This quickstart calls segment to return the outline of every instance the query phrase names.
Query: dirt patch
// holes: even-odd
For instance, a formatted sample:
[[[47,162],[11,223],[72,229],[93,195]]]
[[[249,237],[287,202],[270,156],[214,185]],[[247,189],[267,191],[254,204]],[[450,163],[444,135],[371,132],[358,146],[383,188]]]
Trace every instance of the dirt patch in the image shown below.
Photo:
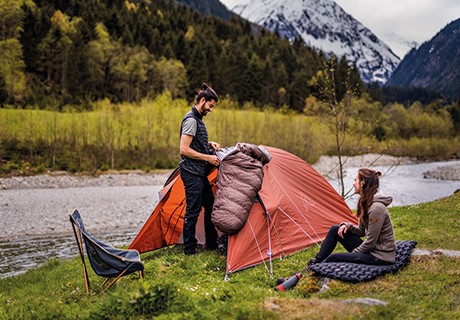
[[[353,304],[347,304],[337,301],[321,299],[291,299],[280,297],[273,297],[264,301],[264,308],[279,314],[281,319],[322,319],[326,320],[331,319],[355,319],[359,318],[362,312],[361,308]]]
[[[412,256],[434,256],[434,257],[438,256],[442,256],[442,255],[454,258],[460,258],[460,251],[455,250],[437,249],[429,249],[431,250],[425,249],[414,249],[413,253],[412,251]]]

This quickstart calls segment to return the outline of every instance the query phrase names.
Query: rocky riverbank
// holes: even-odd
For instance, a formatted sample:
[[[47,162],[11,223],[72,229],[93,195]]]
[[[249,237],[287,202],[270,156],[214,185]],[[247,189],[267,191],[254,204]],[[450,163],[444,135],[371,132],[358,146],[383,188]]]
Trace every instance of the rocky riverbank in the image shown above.
[[[0,178],[0,222],[2,226],[0,230],[0,238],[9,238],[19,236],[33,236],[47,234],[63,234],[71,232],[68,215],[76,209],[80,211],[88,229],[94,232],[113,230],[137,230],[141,227],[152,211],[158,200],[158,193],[171,172],[153,173],[146,173],[132,172],[130,173],[110,173],[96,176],[56,173],[25,177]]]
[[[95,176],[94,175],[72,174],[65,172],[51,172],[34,176],[18,176],[6,178],[0,178],[0,189],[6,190],[13,189],[50,189],[95,187],[111,187],[136,186],[163,185],[166,180],[169,176],[172,170],[156,173],[147,173],[139,171],[127,172],[110,172]]]
[[[456,165],[445,166],[441,166],[433,170],[430,170],[424,173],[424,177],[426,178],[430,178],[442,180],[447,180],[460,181],[460,164],[456,164]]]
[[[0,178],[0,190],[23,189],[51,189],[74,188],[97,187],[112,187],[135,186],[163,185],[171,172],[162,174],[140,173],[129,173],[105,174],[98,176],[66,174],[62,173],[58,175],[43,174],[34,176],[21,176],[5,178]],[[460,181],[460,163],[446,166],[440,166],[433,170],[426,171],[423,178],[432,179]],[[330,174],[337,169],[337,164],[329,157],[327,160],[321,158],[319,162],[313,166],[318,172],[324,175]],[[377,164],[355,160],[345,164],[345,168],[354,167],[358,167],[398,165],[398,163],[384,161]],[[413,162],[405,162],[406,164]]]
[[[413,158],[407,157],[396,157],[388,155],[372,154],[367,154],[358,156],[341,158],[344,164],[344,169],[351,168],[383,166],[390,167],[396,167],[400,165],[416,164],[420,162]],[[437,168],[424,172],[423,177],[429,179],[460,181],[460,164],[458,161],[455,163],[450,163],[446,165],[438,166]],[[338,157],[323,156],[313,166],[317,171],[326,176],[329,176],[338,170]]]
[[[139,171],[109,172],[98,175],[70,174],[66,172],[51,172],[34,176],[17,176],[4,178],[0,178],[0,190],[21,189],[50,189],[97,187],[149,186],[156,185],[163,185],[173,170],[164,170],[164,171],[152,173]],[[396,157],[388,155],[372,154],[350,157],[345,157],[341,160],[344,162],[344,169],[352,167],[394,166],[419,163],[416,159],[408,157]],[[425,178],[460,181],[460,163],[455,164],[440,166],[433,170],[428,171],[423,174]],[[322,156],[319,161],[312,165],[321,174],[327,176],[338,170],[338,157]]]

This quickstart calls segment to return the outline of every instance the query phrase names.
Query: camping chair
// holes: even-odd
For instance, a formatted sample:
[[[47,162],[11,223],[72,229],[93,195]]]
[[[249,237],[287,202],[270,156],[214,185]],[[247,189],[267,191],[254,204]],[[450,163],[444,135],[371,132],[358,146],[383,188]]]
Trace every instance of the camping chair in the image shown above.
[[[90,284],[83,252],[83,241],[85,244],[87,256],[94,271],[97,275],[106,278],[100,286],[101,293],[105,292],[110,287],[123,276],[128,275],[139,270],[139,275],[142,280],[144,266],[140,258],[138,250],[125,250],[114,248],[103,243],[94,238],[85,228],[80,213],[76,210],[70,215],[70,219],[78,246],[83,265],[83,269],[85,280],[86,292],[89,293]],[[104,287],[110,278],[115,278],[108,286]]]

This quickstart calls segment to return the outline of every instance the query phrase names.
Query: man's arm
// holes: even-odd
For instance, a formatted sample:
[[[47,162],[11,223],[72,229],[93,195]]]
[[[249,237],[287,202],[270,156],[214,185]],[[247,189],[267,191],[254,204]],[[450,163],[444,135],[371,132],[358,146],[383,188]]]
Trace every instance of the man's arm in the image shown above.
[[[203,154],[196,151],[191,148],[190,147],[191,143],[193,139],[193,136],[182,134],[180,140],[180,154],[188,158],[206,161],[215,166],[219,166],[220,160],[217,156],[213,155]]]

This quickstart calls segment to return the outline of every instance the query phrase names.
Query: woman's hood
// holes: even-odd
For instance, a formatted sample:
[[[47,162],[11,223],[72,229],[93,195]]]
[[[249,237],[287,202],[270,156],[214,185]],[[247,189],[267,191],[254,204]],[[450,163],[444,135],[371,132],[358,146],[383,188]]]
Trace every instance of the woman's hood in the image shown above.
[[[375,196],[374,194],[374,202],[380,202],[384,204],[385,206],[389,206],[393,200],[394,199],[390,196],[385,196],[380,194],[376,194]]]

